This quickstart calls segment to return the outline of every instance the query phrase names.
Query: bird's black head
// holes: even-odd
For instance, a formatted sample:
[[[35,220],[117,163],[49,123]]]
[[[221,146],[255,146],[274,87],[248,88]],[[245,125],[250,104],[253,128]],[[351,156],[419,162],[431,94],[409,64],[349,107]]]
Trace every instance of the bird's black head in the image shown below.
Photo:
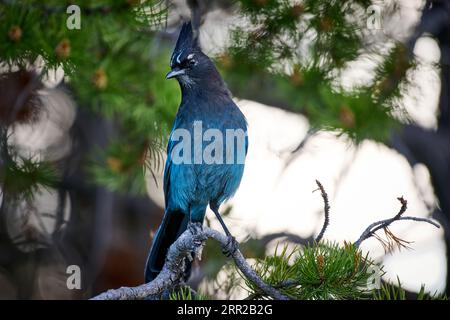
[[[180,84],[182,88],[193,88],[200,85],[205,85],[208,83],[218,82],[218,84],[223,84],[219,74],[212,61],[201,50],[198,44],[197,37],[194,33],[190,22],[188,22],[183,24],[174,50],[170,62],[171,71],[166,76],[167,79],[176,78]]]

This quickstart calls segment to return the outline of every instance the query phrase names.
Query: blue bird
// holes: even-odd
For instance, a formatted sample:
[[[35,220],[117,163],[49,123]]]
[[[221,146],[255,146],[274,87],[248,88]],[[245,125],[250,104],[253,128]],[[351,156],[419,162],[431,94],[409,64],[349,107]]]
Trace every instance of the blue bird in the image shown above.
[[[181,88],[182,97],[167,147],[167,157],[164,174],[165,213],[161,224],[156,232],[147,261],[145,273],[145,281],[150,282],[158,275],[164,264],[168,248],[186,229],[189,222],[203,223],[208,204],[217,217],[229,239],[233,239],[219,213],[219,207],[226,200],[233,196],[239,186],[244,170],[244,163],[248,148],[247,125],[245,117],[233,101],[231,95],[214,64],[200,49],[190,22],[183,24],[170,61],[171,71],[167,74],[166,79],[176,78]],[[199,128],[205,131],[203,135],[198,136]],[[189,264],[187,274],[191,270]],[[188,141],[188,137],[194,138]]]

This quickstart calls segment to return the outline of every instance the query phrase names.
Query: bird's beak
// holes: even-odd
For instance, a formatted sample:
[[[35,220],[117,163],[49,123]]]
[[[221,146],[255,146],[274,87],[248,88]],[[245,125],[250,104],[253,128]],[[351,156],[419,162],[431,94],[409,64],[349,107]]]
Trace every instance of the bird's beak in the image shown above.
[[[166,75],[166,79],[170,79],[176,77],[180,75],[184,75],[185,74],[185,70],[183,69],[179,69],[175,68],[177,69],[172,70]]]

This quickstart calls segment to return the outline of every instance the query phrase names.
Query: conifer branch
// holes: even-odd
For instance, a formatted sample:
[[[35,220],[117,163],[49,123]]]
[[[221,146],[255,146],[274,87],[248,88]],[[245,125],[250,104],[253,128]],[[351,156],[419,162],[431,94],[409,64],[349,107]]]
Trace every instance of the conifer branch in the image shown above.
[[[159,298],[164,291],[175,287],[182,282],[183,275],[184,275],[186,259],[192,257],[192,251],[196,256],[200,256],[205,242],[208,238],[212,238],[218,242],[225,248],[228,244],[228,238],[219,232],[207,227],[203,227],[198,224],[190,224],[186,231],[173,243],[169,249],[164,267],[157,277],[151,282],[135,287],[122,287],[118,289],[109,290],[92,298],[92,300],[127,300],[151,298]],[[236,265],[243,274],[258,287],[261,291],[277,300],[288,300],[289,298],[282,294],[277,290],[264,282],[246,261],[239,249],[236,249],[231,255]]]

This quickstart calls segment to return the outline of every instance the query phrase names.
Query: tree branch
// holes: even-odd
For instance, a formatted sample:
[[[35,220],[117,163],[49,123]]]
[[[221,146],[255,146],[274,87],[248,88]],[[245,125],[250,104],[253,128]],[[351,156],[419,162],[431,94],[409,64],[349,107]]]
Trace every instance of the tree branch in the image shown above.
[[[366,228],[359,238],[354,244],[358,248],[362,242],[373,236],[375,236],[375,232],[381,229],[385,229],[389,226],[395,221],[404,220],[409,220],[421,222],[426,222],[433,225],[438,228],[441,228],[438,224],[434,222],[430,219],[408,216],[401,216],[406,211],[407,207],[407,202],[402,196],[397,199],[401,202],[401,207],[398,213],[392,218],[378,221],[371,224]]]
[[[122,287],[118,289],[109,290],[92,298],[92,300],[126,300],[150,298],[158,298],[165,290],[173,287],[180,283],[184,273],[186,259],[192,258],[192,251],[196,256],[200,257],[203,246],[208,238],[212,238],[218,242],[225,248],[228,244],[228,238],[219,232],[207,227],[202,227],[198,224],[190,224],[188,228],[171,246],[168,252],[166,261],[162,270],[158,276],[151,282],[135,287]],[[281,293],[277,290],[264,282],[251,267],[246,261],[238,248],[231,256],[239,270],[262,291],[266,294],[278,300],[288,300],[289,298]]]
[[[221,233],[208,227],[204,227],[200,224],[196,224],[190,223],[186,231],[171,245],[168,251],[166,261],[162,270],[156,278],[151,282],[135,287],[123,287],[113,290],[109,290],[92,298],[92,300],[125,300],[151,298],[158,299],[165,291],[173,288],[182,283],[187,259],[192,259],[192,254],[200,258],[203,247],[207,239],[211,238],[217,241],[225,248],[229,245],[229,241],[228,237]],[[387,228],[395,221],[408,220],[426,222],[440,228],[438,224],[429,219],[409,216],[402,216],[407,208],[407,201],[400,196],[401,207],[398,213],[392,218],[375,222],[369,225],[354,244],[357,248],[365,240],[373,236],[377,237],[375,232],[383,228],[387,235],[392,237],[394,241],[400,243],[407,242],[394,236]],[[278,300],[289,300],[290,298],[281,293],[278,289],[271,286],[264,282],[261,278],[252,268],[247,262],[239,249],[236,249],[231,255],[237,267],[247,279],[253,282],[259,289],[262,294],[266,295]],[[325,214],[325,219],[324,224],[320,233],[316,238],[316,242],[320,241],[329,223],[329,204],[328,197],[321,183],[317,180],[316,183],[321,191],[324,202]],[[283,283],[281,287],[289,286],[298,283],[294,280],[290,279]]]
[[[258,239],[256,239],[260,244],[260,245],[265,247],[269,243],[274,240],[281,238],[292,243],[298,244],[304,246],[308,245],[309,244],[313,241],[314,241],[314,237],[313,236],[303,237],[300,236],[292,233],[286,232],[275,232],[277,233],[273,233],[265,235]]]
[[[324,205],[324,214],[325,216],[324,223],[321,230],[319,234],[316,238],[315,240],[316,242],[320,242],[329,224],[329,213],[330,207],[329,203],[328,196],[322,184],[317,180],[316,179],[316,183],[318,187],[318,189],[316,189],[321,191],[321,195],[323,199]],[[315,189],[313,192],[316,191]]]

